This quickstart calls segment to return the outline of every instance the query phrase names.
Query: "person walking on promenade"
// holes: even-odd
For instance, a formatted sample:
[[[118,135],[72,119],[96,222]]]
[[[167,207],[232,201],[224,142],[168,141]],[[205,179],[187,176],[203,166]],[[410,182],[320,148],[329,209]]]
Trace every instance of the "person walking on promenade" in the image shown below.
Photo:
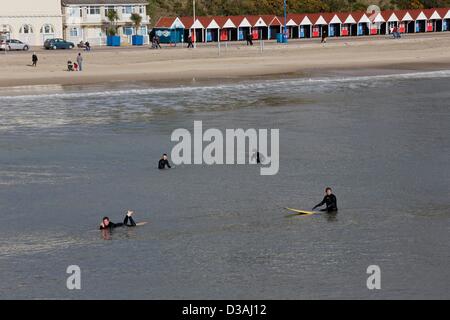
[[[193,42],[192,40],[192,36],[189,35],[188,38],[188,42],[187,40],[188,45],[187,48],[194,48]]]
[[[83,69],[83,58],[81,54],[82,53],[78,53],[77,59],[76,59],[78,66],[79,71],[82,71]]]
[[[32,65],[33,67],[37,67],[38,58],[35,52],[33,52],[32,59]]]

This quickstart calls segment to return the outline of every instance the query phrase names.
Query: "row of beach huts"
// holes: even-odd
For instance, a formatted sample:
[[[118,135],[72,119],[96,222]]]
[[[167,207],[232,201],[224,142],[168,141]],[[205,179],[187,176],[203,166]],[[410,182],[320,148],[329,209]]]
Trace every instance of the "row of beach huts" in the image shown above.
[[[276,39],[283,31],[283,27],[286,22],[286,37],[290,39],[315,38],[321,37],[324,32],[328,37],[360,36],[377,35],[389,35],[396,28],[399,33],[410,33],[441,32],[450,31],[450,8],[395,10],[365,12],[351,12],[296,14],[288,14],[286,18],[274,15],[210,16],[190,17],[161,17],[155,25],[154,31],[162,43],[171,43],[186,42],[190,35],[195,42],[242,41],[250,34],[254,40],[261,39],[265,40]]]

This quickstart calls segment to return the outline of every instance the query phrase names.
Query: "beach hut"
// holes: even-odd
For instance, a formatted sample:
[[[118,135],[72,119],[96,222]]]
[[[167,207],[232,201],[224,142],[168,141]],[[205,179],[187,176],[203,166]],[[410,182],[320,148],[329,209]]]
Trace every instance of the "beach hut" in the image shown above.
[[[415,33],[419,33],[426,32],[426,26],[427,18],[422,9],[415,9],[414,10],[410,10],[408,11],[412,18],[414,22],[414,31]]]
[[[192,17],[181,17],[179,18],[181,22],[185,27],[184,34],[184,39],[186,39],[190,36],[192,37],[192,41],[195,42],[202,42],[203,40],[203,29],[204,29],[198,21],[198,18],[195,22]]]
[[[357,23],[355,19],[352,15],[351,13],[339,13],[337,14],[342,22],[341,29],[341,36],[352,36],[357,35]]]
[[[252,27],[251,28],[252,39],[254,40],[261,39],[269,39],[270,35],[269,28],[268,30],[268,25],[266,22],[262,17],[258,16],[247,16],[247,19],[250,23]]]
[[[373,35],[382,34],[386,34],[386,21],[381,13],[382,12],[372,12],[374,13],[370,14],[369,18],[371,22],[370,29],[370,34]]]
[[[387,11],[382,11],[381,13],[383,17],[386,22],[386,34],[391,34],[394,27],[399,27],[399,19],[393,10],[385,10]]]
[[[311,14],[307,16],[311,19],[312,25],[312,37],[314,38],[321,37],[322,33],[328,34],[328,23],[324,18],[322,14]]]
[[[155,33],[160,39],[160,43],[175,43],[184,42],[184,32],[185,26],[178,17],[162,17],[156,22],[154,29]]]
[[[337,13],[328,13],[323,15],[324,19],[328,22],[328,36],[331,37],[340,37],[341,33],[341,27],[343,22],[340,18]]]
[[[233,16],[229,18],[232,20],[233,24],[237,26],[237,30],[238,40],[244,40],[246,39],[246,35],[247,33],[251,33],[252,26],[246,16]]]
[[[300,24],[301,22],[305,16],[305,14],[288,14],[287,17],[287,21],[286,25],[288,32],[289,38],[293,39],[297,39],[300,38]]]
[[[442,26],[442,31],[450,31],[450,9],[439,9],[443,12],[441,12],[441,16],[443,17]],[[444,14],[445,10],[447,12]]]
[[[229,17],[219,16],[215,16],[214,19],[216,21],[220,28],[220,35],[219,37],[220,41],[237,41],[237,27]]]
[[[312,22],[308,15],[305,15],[301,21],[299,25],[300,29],[300,38],[311,38],[312,36]]]
[[[354,17],[357,22],[357,35],[360,36],[369,35],[370,33],[370,27],[372,23],[369,18],[366,14],[365,12],[356,12],[352,13],[353,18]]]
[[[269,39],[276,39],[277,35],[277,33],[282,33],[282,25],[283,27],[282,19],[281,19],[276,16],[266,16],[268,15],[261,17],[267,22],[269,33]]]
[[[400,20],[399,27],[399,32],[402,33],[414,33],[415,31],[415,25],[413,17],[411,15],[408,10],[399,10],[401,11],[396,11],[396,13]]]
[[[198,20],[202,26],[204,26],[203,42],[215,42],[219,41],[219,33],[220,27],[213,17],[199,17]]]
[[[439,13],[436,9],[424,9],[423,12],[427,18],[426,25],[426,32],[431,32],[442,31],[442,23],[443,19]]]

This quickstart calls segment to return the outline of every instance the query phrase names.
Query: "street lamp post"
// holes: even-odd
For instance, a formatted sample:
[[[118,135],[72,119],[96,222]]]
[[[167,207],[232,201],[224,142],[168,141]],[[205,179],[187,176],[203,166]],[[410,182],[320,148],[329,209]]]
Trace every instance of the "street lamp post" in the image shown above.
[[[284,0],[284,30],[283,37],[286,37],[285,40],[287,43],[287,0]]]
[[[196,4],[195,0],[193,0],[193,23],[195,26],[196,16]],[[195,28],[193,28],[194,44],[194,48],[196,48],[196,32]]]

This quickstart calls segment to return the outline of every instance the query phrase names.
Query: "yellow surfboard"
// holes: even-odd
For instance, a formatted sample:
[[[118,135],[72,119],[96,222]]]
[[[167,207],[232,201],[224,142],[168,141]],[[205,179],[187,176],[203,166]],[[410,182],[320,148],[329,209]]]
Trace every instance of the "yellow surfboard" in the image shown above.
[[[283,209],[285,209],[292,212],[296,213],[296,215],[312,215],[317,213],[319,213],[314,211],[310,211],[295,209],[286,207]]]

